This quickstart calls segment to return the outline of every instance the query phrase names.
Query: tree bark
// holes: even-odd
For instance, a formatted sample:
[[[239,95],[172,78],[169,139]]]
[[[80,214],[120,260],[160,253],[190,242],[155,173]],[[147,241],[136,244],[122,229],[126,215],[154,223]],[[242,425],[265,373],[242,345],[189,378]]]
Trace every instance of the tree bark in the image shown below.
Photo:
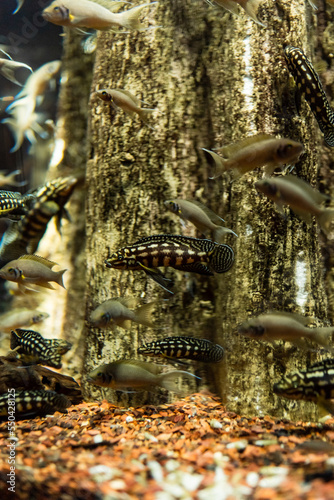
[[[315,418],[316,407],[309,403],[296,403],[276,398],[272,392],[273,383],[285,373],[317,359],[318,353],[304,351],[280,342],[276,348],[239,337],[235,332],[237,324],[252,316],[270,310],[298,311],[316,317],[319,324],[326,324],[327,302],[323,276],[324,265],[319,242],[319,229],[317,225],[308,226],[290,213],[285,219],[276,211],[272,203],[257,195],[253,183],[264,174],[258,170],[232,182],[228,174],[218,181],[208,180],[209,165],[200,147],[212,149],[260,132],[300,140],[305,146],[306,153],[295,166],[296,173],[313,185],[317,184],[318,163],[323,147],[322,136],[308,107],[304,102],[298,115],[283,54],[283,43],[300,47],[313,59],[316,36],[316,14],[305,2],[285,0],[263,3],[259,13],[269,25],[264,29],[248,19],[243,11],[238,17],[200,2],[185,0],[157,3],[145,16],[164,28],[124,35],[99,33],[92,89],[109,87],[128,90],[157,110],[152,123],[154,131],[140,121],[112,108],[92,96],[88,142],[86,232],[87,242],[86,346],[84,374],[101,364],[125,357],[135,357],[138,344],[171,335],[188,335],[208,338],[224,346],[226,350],[224,361],[205,370],[199,368],[195,371],[202,376],[200,387],[208,387],[222,397],[230,409],[245,413],[285,415],[306,419]],[[106,269],[104,262],[108,254],[145,236],[166,233],[200,236],[191,225],[183,233],[178,220],[167,214],[162,202],[173,197],[198,199],[217,212],[239,236],[225,238],[237,255],[230,273],[209,278],[168,270],[167,275],[173,278],[175,296],[169,297],[142,273]],[[121,295],[141,297],[147,302],[156,300],[156,329],[149,329],[133,324],[131,330],[94,328],[88,323],[92,310],[103,301]],[[135,404],[161,401],[157,395],[126,395],[100,389],[86,383],[84,376],[84,391],[87,399],[107,395],[109,400]]]

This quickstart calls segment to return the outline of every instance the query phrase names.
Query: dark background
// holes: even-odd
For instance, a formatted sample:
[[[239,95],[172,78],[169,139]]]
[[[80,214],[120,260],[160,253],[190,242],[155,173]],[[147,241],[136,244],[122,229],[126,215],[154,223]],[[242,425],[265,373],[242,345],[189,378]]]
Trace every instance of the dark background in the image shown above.
[[[45,22],[41,15],[42,10],[52,1],[42,0],[25,0],[23,6],[17,14],[12,15],[17,5],[16,0],[0,0],[0,47],[12,56],[14,60],[28,64],[34,71],[45,63],[60,58],[62,51],[62,28]],[[10,150],[14,143],[11,133],[7,125],[0,123],[0,170],[12,171],[18,169],[22,171],[21,180],[30,180],[30,161],[28,153],[30,143],[25,140],[21,148],[16,152],[10,154]],[[0,121],[7,116],[5,110],[9,103],[2,100],[8,96],[15,96],[22,88],[12,83],[0,74]],[[51,118],[55,119],[56,114],[57,94],[51,91],[46,96],[42,111],[47,113]],[[29,74],[28,70],[19,70],[16,74],[19,81],[23,83]],[[24,186],[23,191],[27,190],[29,186]],[[6,56],[0,53],[1,58]]]

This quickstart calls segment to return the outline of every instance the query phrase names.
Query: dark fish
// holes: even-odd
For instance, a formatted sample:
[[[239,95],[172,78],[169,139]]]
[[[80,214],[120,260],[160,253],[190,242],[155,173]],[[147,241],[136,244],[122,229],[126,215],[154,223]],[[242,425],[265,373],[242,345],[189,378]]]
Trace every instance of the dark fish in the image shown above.
[[[47,225],[53,216],[61,217],[65,205],[72,193],[78,181],[73,177],[68,177],[64,178],[58,178],[48,182],[42,187],[34,191],[35,200],[28,212],[18,223],[12,223],[5,233],[0,244],[0,267],[4,266],[8,262],[25,254],[30,254],[35,252],[41,239],[46,231]]]
[[[87,380],[95,385],[112,388],[116,390],[120,390],[128,388],[132,388],[140,390],[149,390],[157,386],[178,393],[180,392],[176,381],[181,377],[189,379],[199,378],[189,372],[178,370],[162,373],[161,366],[133,359],[125,359],[114,362],[108,364],[104,364],[98,367],[89,373]]]
[[[8,411],[12,408],[14,409],[13,415],[26,415],[32,416],[42,414],[50,414],[56,411],[64,412],[71,404],[71,402],[65,395],[56,393],[57,392],[40,389],[38,390],[24,390],[16,391],[12,396],[6,393],[0,395],[0,417],[6,416],[12,411]],[[16,404],[14,405],[7,404],[11,401],[12,401]]]
[[[35,196],[31,194],[23,195],[18,192],[0,190],[0,217],[4,217],[13,220],[19,220],[22,216],[26,214],[33,201],[35,200]]]
[[[61,339],[44,339],[40,333],[30,330],[17,329],[11,332],[11,341],[10,345],[11,349],[17,351],[17,358],[21,359],[24,363],[31,364],[41,364],[56,368],[62,368],[61,356],[70,350],[73,344]]]
[[[334,406],[330,401],[334,396],[334,358],[330,358],[313,364],[305,370],[300,370],[284,377],[279,382],[274,384],[273,390],[276,395],[289,399],[312,401],[316,403],[334,415]]]
[[[190,337],[169,337],[161,340],[145,344],[138,348],[138,353],[151,356],[160,356],[170,358],[185,358],[202,362],[218,362],[222,360],[224,353],[223,347],[217,344],[213,344],[210,340]]]
[[[309,60],[301,49],[293,46],[287,46],[284,50],[285,57],[289,70],[295,81],[301,93],[302,93],[317,121],[320,129],[324,135],[324,138],[328,146],[334,147],[334,111],[330,105],[318,75]]]
[[[187,272],[192,272],[203,275],[212,276],[214,272],[219,273],[227,272],[232,266],[234,261],[234,253],[231,247],[225,244],[219,244],[207,239],[200,239],[176,235],[162,234],[147,237],[139,240],[130,246],[122,248],[113,254],[105,261],[106,267],[124,270],[143,270],[161,286],[168,291],[164,282],[165,279],[156,268],[161,267],[171,267],[175,269]]]

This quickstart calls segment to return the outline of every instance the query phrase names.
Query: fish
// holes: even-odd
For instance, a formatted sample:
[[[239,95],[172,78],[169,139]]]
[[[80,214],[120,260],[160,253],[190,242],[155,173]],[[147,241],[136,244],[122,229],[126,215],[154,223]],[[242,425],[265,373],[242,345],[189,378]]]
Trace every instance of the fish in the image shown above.
[[[291,46],[286,46],[284,50],[285,59],[289,70],[296,83],[299,90],[307,102],[312,112],[318,123],[320,129],[324,136],[326,144],[330,147],[334,147],[334,112],[328,100],[318,75],[309,59],[306,56],[302,49]]]
[[[28,209],[31,204],[35,199],[34,195],[30,194],[25,195],[21,195],[21,193],[17,192],[0,190],[0,218],[3,217],[8,218],[12,220],[18,220],[27,213]]]
[[[6,108],[6,112],[11,116],[4,119],[1,123],[7,124],[11,131],[14,137],[15,143],[9,152],[16,152],[21,146],[25,136],[32,144],[36,142],[35,132],[42,137],[47,138],[48,135],[46,129],[40,124],[46,121],[44,114],[35,112],[35,108],[42,102],[44,95],[43,95],[49,84],[60,70],[61,64],[60,60],[54,60],[43,65],[29,76],[21,92],[17,94],[14,101]]]
[[[138,299],[129,297],[121,297],[113,299],[109,299],[98,306],[92,313],[90,317],[90,321],[94,326],[99,327],[111,326],[116,325],[126,329],[131,329],[131,323],[135,322],[149,327],[153,327],[151,316],[152,310],[155,304],[154,302],[143,305],[135,310],[131,310],[137,303]]]
[[[248,320],[239,325],[238,330],[239,334],[253,339],[273,342],[277,340],[289,341],[298,345],[304,345],[299,339],[308,339],[328,349],[331,349],[331,337],[334,333],[334,327],[324,327],[310,328],[306,326],[313,322],[313,318],[305,317],[295,313],[281,312],[280,311],[263,314]]]
[[[309,3],[314,10],[317,10],[318,8],[316,3],[312,0],[308,0]],[[330,0],[326,0],[329,1],[330,4]]]
[[[87,381],[101,387],[108,387],[116,390],[120,390],[130,388],[141,390],[150,390],[157,386],[177,393],[181,393],[177,385],[177,380],[181,377],[190,380],[198,377],[189,372],[178,370],[162,373],[161,366],[150,363],[144,362],[134,359],[125,359],[102,365],[96,368],[88,374]]]
[[[5,124],[9,127],[14,139],[14,144],[10,150],[11,153],[18,151],[22,145],[25,137],[31,144],[36,143],[36,133],[41,137],[46,137],[45,130],[41,124],[45,118],[42,113],[36,113],[34,110],[33,102],[29,100],[25,100],[21,99],[22,103],[11,110],[10,117],[3,119],[1,123]]]
[[[12,330],[24,326],[29,326],[43,321],[50,316],[45,312],[41,312],[36,310],[32,310],[27,308],[17,308],[0,315],[0,331],[8,333]]]
[[[23,63],[12,60],[12,59],[9,54],[8,54],[1,49],[0,50],[1,52],[5,54],[8,58],[9,59],[1,58],[0,59],[0,73],[11,82],[20,86],[22,86],[22,84],[16,79],[15,74],[16,70],[20,69],[24,69],[23,68],[28,70],[32,73],[33,72],[32,68],[28,65]]]
[[[330,400],[334,398],[334,359],[327,359],[314,363],[304,370],[299,370],[283,377],[280,381],[274,384],[273,391],[276,395],[289,399],[311,401],[316,402],[322,408],[334,415],[334,406]]]
[[[202,362],[211,362],[215,363],[221,361],[224,355],[224,350],[222,346],[212,343],[210,340],[191,337],[183,337],[178,336],[174,337],[168,337],[164,339],[144,344],[138,348],[138,353],[141,354],[151,356],[159,356],[171,359],[185,358]]]
[[[157,110],[153,108],[142,108],[141,105],[142,102],[138,98],[128,91],[123,89],[109,89],[107,88],[96,91],[94,94],[102,100],[112,105],[117,111],[118,107],[131,116],[138,115],[145,124],[152,128],[147,122],[152,113]]]
[[[21,174],[21,170],[14,170],[16,171],[8,172],[4,171],[0,171],[0,186],[11,185],[9,186],[21,187],[27,184],[27,181],[24,181],[20,182],[16,180],[15,179],[16,176]]]
[[[144,30],[147,28],[138,20],[144,8],[157,4],[159,2],[145,3],[131,8],[125,11],[118,13],[111,12],[111,10],[104,5],[101,5],[102,2],[96,2],[88,0],[56,0],[43,10],[42,15],[45,20],[54,24],[66,27],[79,28],[83,28],[99,30],[111,30],[115,28],[124,28],[127,30]],[[112,1],[110,7],[113,9],[116,3]]]
[[[72,344],[64,339],[46,339],[38,332],[32,330],[16,329],[11,331],[11,338],[10,345],[11,349],[17,353],[17,359],[21,359],[26,364],[41,364],[56,368],[62,368],[61,356],[71,350]]]
[[[267,134],[258,134],[247,138],[232,145],[224,147],[222,151],[227,158],[222,157],[213,151],[201,148],[211,155],[214,161],[215,167],[215,174],[209,178],[216,179],[226,172],[231,170],[234,178],[237,178],[259,167],[266,166],[266,174],[273,173],[276,168],[288,164],[295,163],[303,152],[304,148],[301,143],[285,138],[276,138]]]
[[[53,266],[57,265],[57,263],[36,255],[24,255],[10,262],[0,269],[0,278],[18,283],[19,287],[23,291],[32,284],[46,288],[53,289],[55,288],[49,282],[55,282],[64,288],[63,279],[63,275],[67,269],[65,269],[55,272],[51,270]]]
[[[124,247],[115,252],[105,261],[106,267],[122,270],[142,270],[168,292],[172,293],[165,285],[166,278],[163,277],[156,268],[164,266],[169,267],[186,272],[192,272],[203,275],[212,276],[214,272],[219,273],[227,272],[232,266],[234,261],[234,253],[231,247],[225,244],[220,244],[207,240],[177,235],[161,234],[142,238],[130,246]]]
[[[232,230],[218,224],[225,221],[222,219],[204,205],[194,200],[172,199],[174,200],[166,200],[164,204],[168,210],[177,215],[181,218],[181,222],[187,220],[194,224],[199,231],[207,237],[211,231],[213,234],[213,240],[220,243],[225,234],[230,233],[237,236]]]
[[[65,206],[79,180],[74,177],[59,177],[48,182],[43,186],[30,193],[35,196],[35,201],[27,214],[17,223],[12,222],[4,234],[0,244],[0,267],[13,260],[25,254],[30,254],[35,252],[41,239],[45,232],[48,224],[52,217],[55,216],[58,230],[60,230],[61,218]]]
[[[257,15],[257,12],[260,5],[263,4],[263,0],[205,0],[212,5],[216,4],[224,8],[234,14],[238,14],[239,13],[237,5],[241,7],[251,19],[261,26],[266,27],[266,25],[260,21]]]
[[[15,10],[14,9],[13,14],[16,14],[21,8],[23,6],[24,0],[17,0],[17,6]]]
[[[279,209],[284,214],[282,206],[287,205],[303,220],[309,224],[312,222],[312,216],[314,216],[325,234],[329,233],[331,223],[334,217],[334,210],[332,209],[321,207],[321,203],[329,199],[329,197],[312,188],[308,183],[294,175],[289,174],[282,177],[268,178],[255,182],[255,187],[257,191],[262,193],[274,202]]]
[[[72,403],[65,395],[56,393],[58,392],[47,390],[39,389],[37,390],[23,390],[15,391],[11,398],[7,392],[0,395],[0,417],[5,417],[13,411],[14,415],[25,416],[35,416],[41,414],[53,414],[56,410],[63,413]],[[8,404],[10,400],[13,401],[13,405]]]
[[[54,60],[48,62],[44,64],[32,73],[27,79],[23,88],[16,96],[14,102],[10,104],[7,108],[7,112],[11,110],[15,107],[21,105],[23,98],[28,98],[34,102],[35,106],[37,105],[37,98],[40,97],[38,104],[42,103],[43,96],[48,87],[55,77],[59,72],[61,68],[61,60]]]

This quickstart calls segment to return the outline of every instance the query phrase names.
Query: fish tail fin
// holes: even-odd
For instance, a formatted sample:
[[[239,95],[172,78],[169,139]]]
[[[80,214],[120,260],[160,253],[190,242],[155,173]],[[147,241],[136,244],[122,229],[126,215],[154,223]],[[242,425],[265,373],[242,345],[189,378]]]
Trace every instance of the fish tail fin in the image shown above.
[[[139,115],[143,122],[151,128],[154,129],[154,127],[149,124],[148,121],[148,120],[152,114],[152,113],[156,111],[154,108],[141,108],[138,112]]]
[[[140,307],[135,311],[136,321],[139,323],[148,327],[153,327],[152,319],[151,315],[155,305],[155,302],[151,302]]]
[[[63,281],[63,275],[67,270],[68,269],[63,269],[65,270],[62,270],[58,272],[57,273],[57,277],[55,281],[61,286],[64,288],[65,288]]]
[[[264,27],[266,27],[266,25],[260,21],[260,20],[257,15],[258,10],[259,6],[262,2],[262,0],[248,0],[244,8],[249,17],[255,21],[258,24]]]
[[[203,148],[202,149],[202,150],[210,154],[214,162],[214,166],[212,170],[212,175],[209,176],[209,179],[215,179],[221,176],[226,170],[225,166],[226,160],[225,160],[213,151]]]
[[[320,327],[312,330],[311,339],[318,343],[320,345],[324,347],[333,352],[334,352],[334,348],[331,347],[332,341],[332,336],[334,333],[334,327]]]
[[[10,81],[13,83],[22,87],[22,84],[16,79],[15,74],[14,68],[3,68],[2,71],[3,75]]]
[[[318,216],[317,215],[317,219],[321,227],[321,228],[326,235],[328,235],[330,228],[331,223],[334,219],[334,210],[332,209],[324,209],[322,213]]]
[[[11,132],[14,137],[15,144],[14,145],[10,150],[10,152],[16,152],[21,146],[23,142],[24,138],[24,134],[22,130],[20,129],[19,125],[15,119],[11,118],[7,118],[3,120],[2,121],[1,123],[7,124],[11,131]]]
[[[214,228],[213,234],[213,238],[215,242],[221,243],[222,240],[225,234],[230,233],[237,237],[239,236],[235,233],[235,232],[228,228],[223,226],[217,226],[215,230]]]
[[[122,26],[130,30],[145,30],[146,28],[139,20],[139,18],[143,9],[144,8],[159,2],[153,2],[151,3],[146,3],[132,8],[122,13]]]
[[[159,377],[159,385],[163,388],[176,393],[180,394],[184,392],[180,390],[177,384],[178,379],[181,377],[189,380],[198,379],[200,378],[191,373],[186,371],[180,370],[174,370],[169,372],[160,374]]]

